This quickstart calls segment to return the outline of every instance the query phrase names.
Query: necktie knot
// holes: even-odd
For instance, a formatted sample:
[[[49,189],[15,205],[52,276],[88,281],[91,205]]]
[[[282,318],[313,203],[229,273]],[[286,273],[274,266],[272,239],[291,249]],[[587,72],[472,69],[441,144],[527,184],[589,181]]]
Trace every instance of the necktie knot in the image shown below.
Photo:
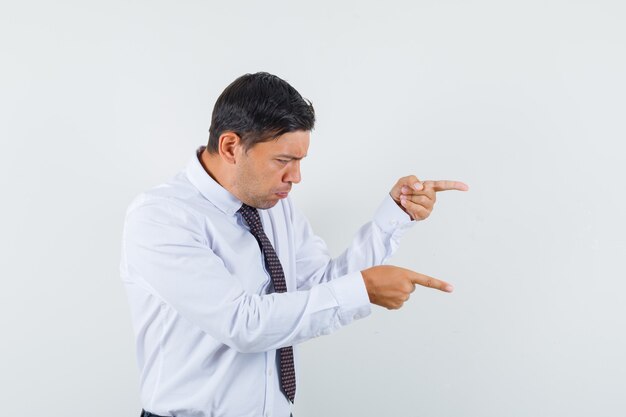
[[[260,217],[258,212],[256,208],[250,206],[244,203],[238,211],[246,221],[251,229],[254,227],[256,228],[260,226]]]

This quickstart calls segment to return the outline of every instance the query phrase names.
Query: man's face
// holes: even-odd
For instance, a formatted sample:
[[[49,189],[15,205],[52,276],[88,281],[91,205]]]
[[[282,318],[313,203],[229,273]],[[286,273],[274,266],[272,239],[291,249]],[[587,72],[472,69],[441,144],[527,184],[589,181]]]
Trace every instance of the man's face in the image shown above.
[[[237,151],[238,155],[235,174],[235,187],[237,197],[243,202],[253,207],[261,209],[267,209],[273,207],[281,199],[286,198],[293,184],[299,183],[301,179],[300,168],[300,161],[307,155],[311,133],[307,131],[296,131],[284,134],[276,139],[256,144],[246,152],[239,146]]]

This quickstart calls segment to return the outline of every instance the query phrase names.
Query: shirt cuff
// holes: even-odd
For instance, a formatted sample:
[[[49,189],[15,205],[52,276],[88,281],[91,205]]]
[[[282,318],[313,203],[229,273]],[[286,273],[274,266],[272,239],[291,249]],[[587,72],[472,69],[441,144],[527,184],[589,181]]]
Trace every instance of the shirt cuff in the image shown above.
[[[367,316],[371,313],[371,306],[363,278],[361,272],[357,271],[346,275],[333,280],[329,282],[330,288],[340,307],[339,312],[339,318],[342,325],[345,325],[355,320],[363,318]]]
[[[409,215],[400,208],[389,194],[388,194],[375,212],[374,221],[385,233],[390,234],[400,228],[405,228],[414,225],[416,222],[412,220]]]

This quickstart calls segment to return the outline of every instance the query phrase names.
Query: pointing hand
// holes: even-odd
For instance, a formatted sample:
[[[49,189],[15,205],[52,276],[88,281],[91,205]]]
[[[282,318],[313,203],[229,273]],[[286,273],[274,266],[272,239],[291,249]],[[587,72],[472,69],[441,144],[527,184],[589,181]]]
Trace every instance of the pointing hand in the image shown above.
[[[466,191],[470,188],[465,183],[457,181],[442,180],[434,181],[427,180],[422,182],[415,176],[411,175],[399,179],[392,189],[390,195],[399,206],[414,220],[425,220],[430,214],[436,201],[436,193],[449,190]]]

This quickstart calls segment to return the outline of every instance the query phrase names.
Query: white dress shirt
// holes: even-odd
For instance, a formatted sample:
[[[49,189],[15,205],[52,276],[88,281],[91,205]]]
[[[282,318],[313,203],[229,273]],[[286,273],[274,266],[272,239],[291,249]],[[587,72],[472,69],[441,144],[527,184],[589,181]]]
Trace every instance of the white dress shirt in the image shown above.
[[[397,247],[399,238],[413,222],[388,195],[375,213],[374,220],[361,227],[348,249],[335,259],[331,259],[324,242],[313,233],[307,220],[294,206],[290,198],[283,199],[271,209],[259,211],[264,230],[278,255],[284,270],[288,293],[271,293],[271,283],[259,245],[237,212],[243,203],[207,175],[198,158],[199,148],[186,168],[169,181],[138,196],[127,211],[122,244],[121,276],[127,290],[136,340],[136,349],[140,375],[141,404],[146,411],[165,416],[190,417],[289,417],[291,404],[280,390],[276,349],[294,344],[297,370],[297,344],[321,335],[326,335],[370,313],[370,304],[360,270],[384,263]]]

